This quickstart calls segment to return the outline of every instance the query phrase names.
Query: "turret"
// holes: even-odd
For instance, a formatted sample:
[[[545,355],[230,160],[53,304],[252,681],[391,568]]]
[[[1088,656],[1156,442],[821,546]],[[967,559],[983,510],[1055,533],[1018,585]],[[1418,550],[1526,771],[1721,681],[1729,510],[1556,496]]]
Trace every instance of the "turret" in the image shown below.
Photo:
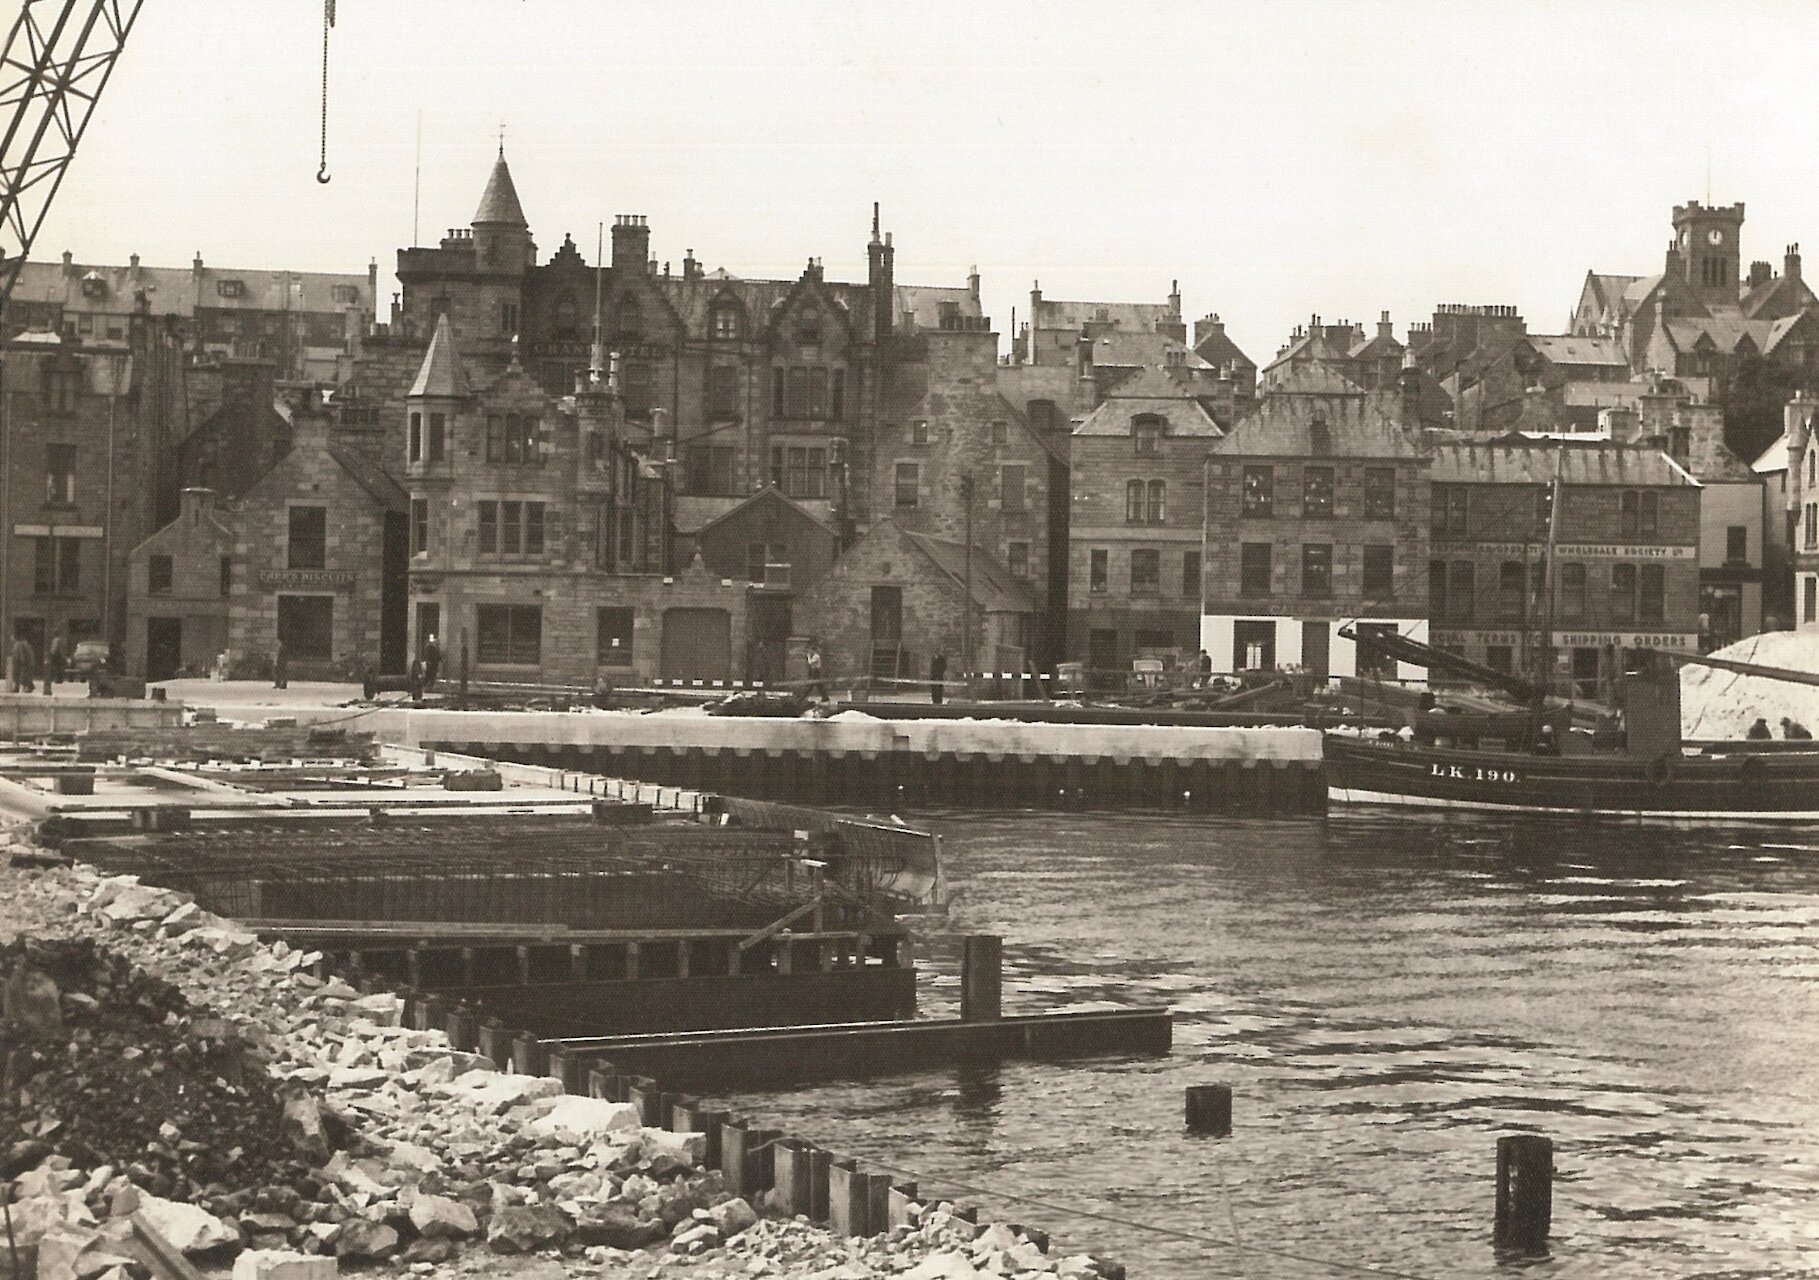
[[[517,275],[532,264],[534,252],[527,223],[501,146],[500,150],[472,223],[475,246],[475,261],[478,268]]]
[[[890,336],[893,328],[894,310],[894,248],[889,234],[880,235],[880,211],[878,202],[874,202],[871,238],[868,244],[868,285],[873,307],[873,329],[875,339],[881,341]]]

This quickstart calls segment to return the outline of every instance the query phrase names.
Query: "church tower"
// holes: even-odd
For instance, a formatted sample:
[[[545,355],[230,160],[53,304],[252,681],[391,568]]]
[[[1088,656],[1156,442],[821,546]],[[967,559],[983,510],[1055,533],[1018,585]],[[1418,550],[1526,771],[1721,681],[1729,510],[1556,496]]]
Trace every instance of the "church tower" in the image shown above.
[[[1676,246],[1685,284],[1689,292],[1703,303],[1737,305],[1740,289],[1740,232],[1745,206],[1741,202],[1728,207],[1707,207],[1695,201],[1674,208],[1673,219]]]

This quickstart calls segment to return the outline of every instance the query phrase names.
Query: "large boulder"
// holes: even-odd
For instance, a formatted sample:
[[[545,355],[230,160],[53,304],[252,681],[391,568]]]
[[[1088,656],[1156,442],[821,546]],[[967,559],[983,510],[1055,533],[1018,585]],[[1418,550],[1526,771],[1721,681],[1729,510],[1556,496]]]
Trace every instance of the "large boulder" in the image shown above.
[[[706,1210],[722,1239],[729,1239],[752,1226],[758,1221],[757,1215],[744,1198],[734,1198]]]
[[[232,1280],[337,1280],[338,1265],[334,1257],[307,1254],[285,1250],[250,1249],[243,1252],[236,1258]]]
[[[419,1195],[411,1202],[409,1213],[411,1224],[420,1236],[427,1238],[459,1238],[479,1234],[479,1225],[473,1209],[466,1203],[449,1197],[433,1195]]]
[[[630,1104],[577,1095],[566,1094],[556,1099],[547,1111],[529,1124],[528,1131],[537,1136],[567,1135],[579,1139],[590,1139],[605,1133],[637,1130],[640,1125],[640,1110]]]
[[[495,1253],[528,1253],[561,1246],[569,1237],[573,1228],[569,1219],[560,1210],[548,1205],[511,1205],[496,1210],[488,1227],[486,1240]]]
[[[334,1240],[334,1248],[337,1256],[355,1259],[385,1259],[396,1253],[401,1245],[398,1231],[385,1223],[363,1218],[352,1218],[343,1223]]]
[[[281,1120],[281,1132],[295,1153],[314,1164],[320,1164],[330,1159],[331,1149],[321,1111],[314,1098],[306,1093],[298,1093],[284,1102]]]
[[[197,1206],[165,1199],[141,1191],[138,1213],[177,1250],[187,1255],[241,1243],[240,1235],[232,1226]]]
[[[574,1228],[573,1238],[575,1242],[587,1246],[603,1246],[625,1250],[639,1249],[666,1238],[673,1224],[641,1218],[632,1207],[619,1203],[606,1203],[591,1209]]]

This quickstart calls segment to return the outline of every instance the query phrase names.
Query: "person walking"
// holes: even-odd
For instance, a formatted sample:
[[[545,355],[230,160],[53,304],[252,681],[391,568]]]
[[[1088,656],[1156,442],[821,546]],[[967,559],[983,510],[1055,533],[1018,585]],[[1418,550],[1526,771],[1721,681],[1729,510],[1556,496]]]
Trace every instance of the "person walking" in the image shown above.
[[[288,649],[284,641],[280,638],[277,642],[273,664],[274,678],[274,688],[283,689],[288,688],[288,676],[289,658]]]
[[[930,677],[930,697],[932,705],[942,705],[944,696],[944,682],[947,666],[947,659],[944,651],[937,651],[930,659],[929,673]]]
[[[67,668],[67,642],[64,634],[60,632],[52,639],[47,656],[47,682],[52,684],[61,683],[65,676]]]
[[[423,664],[423,690],[427,692],[432,691],[438,679],[442,662],[442,654],[436,637],[433,633],[428,638],[424,646],[422,658]]]
[[[808,694],[825,700],[827,696],[825,687],[822,682],[822,656],[817,642],[811,639],[805,657],[805,665],[809,687]]]
[[[1746,734],[1748,740],[1768,740],[1772,738],[1772,733],[1767,722],[1764,717],[1758,717],[1749,727]]]
[[[1800,723],[1784,716],[1780,720],[1784,740],[1812,740],[1812,734]]]
[[[32,692],[34,688],[33,678],[36,662],[35,650],[24,636],[17,636],[10,652],[12,668],[12,692]]]

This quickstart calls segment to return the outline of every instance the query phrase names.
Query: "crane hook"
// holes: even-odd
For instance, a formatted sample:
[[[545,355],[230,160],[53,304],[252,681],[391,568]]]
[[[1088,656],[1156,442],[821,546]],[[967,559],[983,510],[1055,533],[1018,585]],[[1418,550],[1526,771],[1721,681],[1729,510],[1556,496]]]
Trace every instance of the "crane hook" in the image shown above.
[[[335,0],[324,0],[324,11],[322,57],[319,167],[316,176],[317,183],[326,185],[332,180],[327,169],[326,157],[328,118],[329,77],[329,52],[330,32],[335,23]]]
[[[331,177],[328,173],[325,161],[319,168],[316,177],[316,181],[321,184],[327,184],[331,182]]]

